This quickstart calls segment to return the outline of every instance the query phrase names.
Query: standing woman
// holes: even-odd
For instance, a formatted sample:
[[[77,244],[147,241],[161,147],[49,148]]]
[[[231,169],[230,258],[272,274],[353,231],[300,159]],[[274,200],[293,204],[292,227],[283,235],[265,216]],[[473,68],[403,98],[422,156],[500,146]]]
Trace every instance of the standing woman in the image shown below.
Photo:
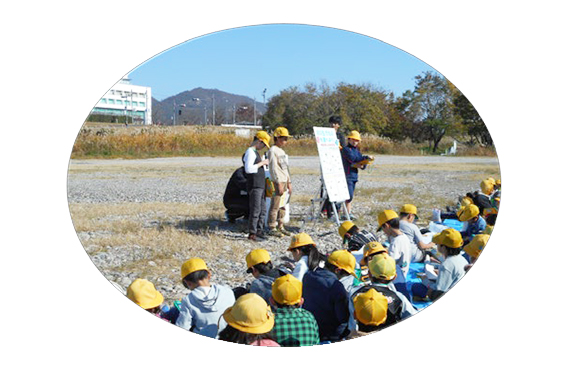
[[[266,159],[262,160],[258,151],[270,147],[269,143],[270,137],[265,131],[258,131],[255,136],[250,146],[246,151],[243,157],[244,167],[247,179],[247,189],[249,197],[249,202],[248,239],[255,241],[258,237],[261,239],[265,238],[263,233],[264,229],[266,212],[265,201],[265,172],[263,166],[270,162]]]
[[[351,214],[351,204],[353,197],[356,184],[358,180],[358,168],[365,169],[366,165],[357,165],[361,162],[367,160],[373,160],[373,156],[365,156],[361,154],[359,147],[361,141],[361,137],[358,131],[353,130],[347,138],[347,144],[342,151],[342,160],[350,197],[346,202],[347,211],[351,219],[355,219],[357,218]]]
[[[325,257],[316,249],[316,244],[308,234],[304,233],[293,235],[288,251],[291,252],[293,258],[296,262],[292,275],[302,282],[305,274],[310,270],[312,271],[319,267],[325,263]]]

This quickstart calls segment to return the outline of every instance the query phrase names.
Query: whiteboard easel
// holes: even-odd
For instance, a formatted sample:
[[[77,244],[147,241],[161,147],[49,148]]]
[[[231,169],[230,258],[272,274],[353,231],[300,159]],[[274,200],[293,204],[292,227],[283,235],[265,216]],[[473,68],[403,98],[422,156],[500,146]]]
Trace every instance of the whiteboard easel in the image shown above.
[[[325,127],[313,127],[320,161],[321,183],[320,194],[311,200],[312,204],[310,214],[313,221],[320,217],[322,205],[329,199],[335,216],[335,221],[339,227],[340,221],[337,209],[337,203],[343,203],[350,198],[347,184],[337,137],[334,129]],[[346,220],[351,220],[344,203],[343,207]],[[319,202],[319,206],[316,213],[315,206]]]

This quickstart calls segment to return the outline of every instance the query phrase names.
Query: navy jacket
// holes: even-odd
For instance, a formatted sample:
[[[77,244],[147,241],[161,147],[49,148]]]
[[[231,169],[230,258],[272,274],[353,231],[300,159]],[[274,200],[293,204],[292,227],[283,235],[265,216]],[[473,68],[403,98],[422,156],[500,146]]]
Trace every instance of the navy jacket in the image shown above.
[[[349,296],[343,285],[337,278],[335,274],[325,269],[317,268],[316,270],[307,272],[303,278],[303,287],[302,296],[304,299],[303,308],[311,312],[314,316],[318,324],[320,339],[322,341],[337,341],[347,336],[349,332],[348,328],[348,322],[350,314],[349,309]]]
[[[345,173],[347,179],[354,181],[358,181],[358,169],[351,166],[367,158],[367,156],[363,156],[359,150],[351,145],[348,145],[343,148],[342,153],[342,160]]]

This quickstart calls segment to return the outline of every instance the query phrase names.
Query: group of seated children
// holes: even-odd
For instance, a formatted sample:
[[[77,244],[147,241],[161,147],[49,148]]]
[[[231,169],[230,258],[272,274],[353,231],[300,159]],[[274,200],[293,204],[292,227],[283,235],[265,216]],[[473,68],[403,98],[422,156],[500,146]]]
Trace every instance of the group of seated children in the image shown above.
[[[143,308],[187,330],[206,336],[230,342],[259,346],[305,346],[335,342],[358,337],[377,331],[401,321],[417,312],[412,302],[415,296],[433,301],[453,287],[476,261],[488,241],[490,229],[474,199],[457,211],[458,219],[469,223],[464,233],[449,227],[436,234],[427,242],[414,222],[418,217],[415,205],[405,204],[397,214],[394,210],[385,210],[378,215],[378,231],[383,231],[387,238],[384,246],[373,233],[361,229],[350,221],[343,222],[337,230],[343,241],[343,249],[335,250],[326,256],[319,252],[316,244],[308,234],[302,233],[293,236],[287,249],[294,262],[275,267],[266,249],[253,249],[246,257],[247,272],[255,278],[246,288],[232,288],[211,282],[211,271],[201,258],[192,258],[183,263],[181,270],[182,284],[192,292],[182,299],[177,315],[173,316],[173,310],[162,310],[163,297],[148,280],[136,279],[128,289],[127,296]],[[421,275],[423,289],[407,289],[406,279],[411,263],[431,260],[440,262],[435,281]],[[492,194],[482,184],[482,196]],[[483,213],[488,208],[483,203]]]

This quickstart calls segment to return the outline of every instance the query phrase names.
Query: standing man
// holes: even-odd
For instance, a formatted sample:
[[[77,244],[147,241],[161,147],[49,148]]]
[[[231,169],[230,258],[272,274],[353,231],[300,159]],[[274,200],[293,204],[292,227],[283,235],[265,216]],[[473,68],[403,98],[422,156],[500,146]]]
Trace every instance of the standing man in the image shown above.
[[[349,216],[353,221],[355,218],[351,212],[351,204],[353,197],[356,184],[358,180],[358,168],[365,169],[366,165],[362,165],[360,162],[367,160],[373,160],[373,156],[365,156],[361,154],[359,147],[361,141],[361,137],[358,131],[353,130],[347,138],[347,144],[342,151],[342,160],[349,192],[350,198],[346,201],[346,205]]]
[[[284,149],[287,144],[288,140],[291,136],[285,127],[278,127],[274,132],[274,144],[268,152],[269,168],[270,178],[274,185],[274,192],[271,201],[268,219],[268,224],[270,228],[269,235],[280,237],[292,235],[284,228],[283,221],[286,211],[285,209],[286,197],[291,196],[292,192],[291,180],[287,161],[287,157]]]
[[[336,131],[336,135],[339,142],[339,147],[341,151],[346,144],[344,135],[339,129],[341,126],[342,122],[342,118],[339,116],[332,116],[329,118],[329,122],[332,127]]]
[[[269,144],[270,136],[264,131],[258,131],[255,136],[250,146],[244,154],[243,159],[247,180],[247,188],[249,200],[248,239],[255,241],[259,239],[265,239],[263,231],[265,223],[265,172],[263,166],[269,163],[268,159],[262,160],[259,151],[265,148],[270,148]]]

